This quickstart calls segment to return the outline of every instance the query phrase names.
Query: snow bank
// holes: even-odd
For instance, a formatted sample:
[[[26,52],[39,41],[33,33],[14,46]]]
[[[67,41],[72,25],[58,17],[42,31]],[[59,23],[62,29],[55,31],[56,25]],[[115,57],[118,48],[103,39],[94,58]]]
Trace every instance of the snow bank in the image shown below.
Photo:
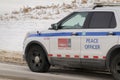
[[[11,11],[11,13],[5,13],[5,14],[0,16],[0,20],[4,21],[5,20],[9,21],[10,20],[23,20],[36,19],[40,19],[38,20],[45,19],[54,19],[59,18],[67,13],[69,13],[77,9],[78,9],[79,5],[80,4],[76,1],[71,1],[71,3],[64,3],[65,1],[61,4],[55,4],[56,2],[50,4],[52,5],[38,5],[33,7],[29,6],[24,6],[24,7],[17,10]]]
[[[40,0],[10,0],[8,0],[0,1],[3,3],[0,3],[0,13],[5,12],[5,14],[0,16],[0,49],[4,50],[17,51],[22,51],[24,38],[25,38],[26,33],[30,31],[37,30],[44,30],[49,28],[50,26],[51,28],[51,24],[55,23],[65,16],[71,12],[75,9],[77,8],[75,2],[73,2],[73,0]],[[23,6],[27,6],[28,7],[23,7]],[[24,8],[19,8],[22,7]],[[12,10],[15,9],[17,10]],[[4,10],[3,8],[4,6]],[[7,12],[9,13],[6,13]]]
[[[30,31],[37,30],[44,30],[49,28],[51,24],[57,22],[55,21],[59,21],[57,19],[55,20],[39,20],[41,21],[37,20],[21,21],[11,21],[7,22],[9,21],[3,22],[5,21],[0,21],[0,49],[4,50],[17,51],[22,51],[23,49],[22,50],[23,46],[23,43],[26,33]]]
[[[53,4],[62,4],[63,2],[66,3],[72,3],[70,2],[74,0],[0,0],[0,14],[8,13],[14,10],[19,10],[19,9],[24,7],[25,6],[35,7],[37,5],[45,6]]]
[[[55,23],[68,14],[76,9],[78,9],[79,5],[79,0],[2,0],[4,1],[0,1],[0,49],[4,50],[17,51],[22,51],[24,38],[25,38],[26,33],[30,31],[37,30],[43,30],[47,29],[52,26],[50,25],[53,23]]]
[[[21,52],[15,51],[8,51],[0,50],[0,62],[5,63],[9,63],[21,65],[26,65],[26,63],[23,58],[23,54],[22,56]],[[0,80],[4,80],[2,79],[0,79]]]

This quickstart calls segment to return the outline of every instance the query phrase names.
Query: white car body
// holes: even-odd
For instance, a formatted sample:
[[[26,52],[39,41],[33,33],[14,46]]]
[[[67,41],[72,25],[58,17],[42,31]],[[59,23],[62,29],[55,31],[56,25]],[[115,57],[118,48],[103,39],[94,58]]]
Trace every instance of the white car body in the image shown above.
[[[32,32],[28,33],[28,34],[24,42],[24,53],[26,53],[26,49],[29,43],[33,42],[40,43],[44,48],[47,54],[47,58],[48,58],[50,64],[53,65],[67,66],[68,67],[79,68],[84,67],[86,68],[109,69],[110,57],[111,52],[114,47],[116,47],[120,45],[120,7],[103,7],[99,8],[93,9],[88,9],[77,11],[78,12],[97,12],[102,11],[109,12],[113,12],[115,16],[116,21],[116,25],[117,24],[115,28],[105,29],[64,29],[40,31]],[[78,33],[78,36],[75,36],[75,33]]]

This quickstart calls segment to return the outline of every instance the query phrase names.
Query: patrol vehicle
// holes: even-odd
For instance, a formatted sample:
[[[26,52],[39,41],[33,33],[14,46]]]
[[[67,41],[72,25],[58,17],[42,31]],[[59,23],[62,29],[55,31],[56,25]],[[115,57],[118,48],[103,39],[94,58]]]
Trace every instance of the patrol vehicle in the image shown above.
[[[49,70],[50,66],[59,66],[73,68],[81,68],[97,70],[106,70],[111,72],[116,80],[120,80],[120,6],[116,5],[97,5],[92,9],[85,9],[78,11],[76,11],[72,13],[57,23],[51,25],[52,27],[48,29],[50,30],[43,31],[29,32],[26,36],[24,43],[24,57],[31,71],[36,72],[46,72]]]

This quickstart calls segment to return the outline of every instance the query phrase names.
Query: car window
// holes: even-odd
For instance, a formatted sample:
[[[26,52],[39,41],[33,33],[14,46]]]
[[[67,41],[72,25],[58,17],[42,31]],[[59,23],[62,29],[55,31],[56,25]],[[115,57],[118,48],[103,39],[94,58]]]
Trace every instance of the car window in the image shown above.
[[[93,16],[92,16],[89,24],[89,28],[115,28],[116,26],[116,22],[115,17],[113,12],[93,12]]]
[[[61,29],[79,29],[83,27],[85,21],[88,14],[87,12],[79,12],[81,13],[77,13],[73,15],[64,21],[61,25]]]

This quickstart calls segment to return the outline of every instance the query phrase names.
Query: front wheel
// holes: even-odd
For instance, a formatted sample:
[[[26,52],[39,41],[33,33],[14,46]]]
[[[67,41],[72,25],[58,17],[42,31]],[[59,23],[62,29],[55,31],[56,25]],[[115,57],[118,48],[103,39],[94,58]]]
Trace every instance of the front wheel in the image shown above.
[[[120,54],[118,54],[118,55],[114,57],[111,63],[111,67],[110,68],[113,75],[116,80],[120,80]]]
[[[27,63],[31,71],[36,72],[47,72],[49,69],[50,65],[44,51],[43,50],[39,45],[34,45],[30,46],[30,48],[28,52],[26,57]]]

